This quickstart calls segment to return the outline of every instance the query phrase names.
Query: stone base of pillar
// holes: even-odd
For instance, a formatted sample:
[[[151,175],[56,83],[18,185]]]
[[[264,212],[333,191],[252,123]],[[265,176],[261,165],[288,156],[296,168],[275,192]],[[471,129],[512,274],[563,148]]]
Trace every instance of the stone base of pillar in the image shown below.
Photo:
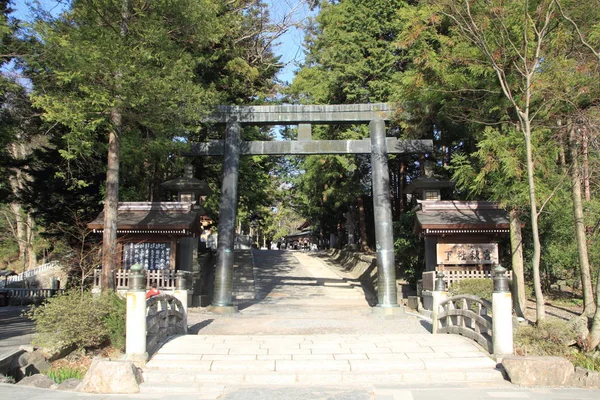
[[[149,357],[149,356],[147,352],[142,354],[126,354],[124,358],[127,361],[131,361],[136,367],[141,368],[145,367],[147,361]]]
[[[236,306],[209,306],[208,308],[207,306],[207,311],[218,314],[234,314],[239,312],[238,307]]]
[[[371,308],[371,316],[406,316],[405,308],[398,305],[388,306],[382,306],[378,305]]]

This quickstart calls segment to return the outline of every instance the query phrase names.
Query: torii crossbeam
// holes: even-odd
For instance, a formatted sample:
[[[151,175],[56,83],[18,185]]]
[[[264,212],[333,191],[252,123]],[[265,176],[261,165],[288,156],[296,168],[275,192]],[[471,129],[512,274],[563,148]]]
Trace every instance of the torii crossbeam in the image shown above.
[[[212,307],[215,311],[234,312],[233,297],[234,231],[237,212],[237,198],[240,155],[302,155],[325,154],[371,154],[373,198],[375,219],[378,278],[378,309],[385,312],[398,307],[397,298],[391,210],[391,201],[389,192],[388,153],[400,154],[430,152],[434,146],[431,140],[401,140],[385,137],[385,122],[391,119],[392,107],[387,102],[376,104],[318,105],[238,106],[221,106],[206,120],[209,124],[226,125],[225,140],[192,144],[190,151],[184,156],[197,156],[220,155],[224,156],[222,191],[220,208],[215,289]],[[356,140],[311,140],[311,124],[356,124],[369,123],[370,139]],[[298,125],[298,141],[241,141],[241,125]]]

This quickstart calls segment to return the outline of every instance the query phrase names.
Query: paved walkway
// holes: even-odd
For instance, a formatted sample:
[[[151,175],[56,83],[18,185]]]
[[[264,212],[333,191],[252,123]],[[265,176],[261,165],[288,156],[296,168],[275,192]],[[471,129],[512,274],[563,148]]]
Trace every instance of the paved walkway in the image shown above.
[[[8,307],[0,307],[0,362],[8,355],[18,350],[20,345],[31,343],[33,328],[33,322],[21,316],[22,313],[25,309],[25,307],[10,306]]]
[[[362,290],[358,284],[345,278],[328,265],[320,258],[309,253],[271,250],[253,250],[255,270],[256,300],[239,303],[240,313],[227,316],[220,316],[212,314],[203,309],[190,309],[188,323],[191,327],[190,332],[208,335],[220,334],[233,335],[303,335],[326,334],[429,334],[431,327],[430,322],[415,315],[406,315],[402,317],[378,317],[373,314]]]
[[[204,310],[191,310],[188,323],[192,326],[191,332],[197,334],[174,338],[161,348],[144,369],[145,382],[140,389],[145,393],[205,393],[208,398],[226,393],[233,385],[361,385],[369,387],[379,382],[404,383],[457,382],[493,382],[505,385],[501,371],[496,368],[496,363],[472,341],[456,335],[430,335],[430,323],[418,316],[404,313],[392,316],[374,315],[360,287],[319,258],[308,253],[284,251],[254,251],[256,299],[240,304],[240,312],[232,315],[216,315]]]
[[[472,400],[512,400],[516,399],[533,400],[597,400],[600,396],[600,390],[557,388],[520,388],[509,384],[501,385],[484,385],[464,383],[458,384],[431,384],[419,387],[409,386],[395,386],[385,382],[381,382],[365,388],[330,386],[295,386],[273,387],[262,386],[240,387],[233,386],[225,390],[218,400],[315,400],[319,399],[336,400],[432,400],[449,399]],[[82,399],[105,400],[153,399],[158,400],[199,400],[215,398],[213,391],[199,394],[158,393],[154,394],[111,395],[79,393],[22,387],[14,385],[0,384],[0,398],[14,400],[78,400]]]

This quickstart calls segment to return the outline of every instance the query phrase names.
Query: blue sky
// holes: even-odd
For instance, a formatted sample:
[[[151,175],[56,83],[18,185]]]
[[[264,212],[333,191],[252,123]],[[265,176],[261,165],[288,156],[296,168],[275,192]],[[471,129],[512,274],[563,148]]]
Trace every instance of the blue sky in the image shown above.
[[[302,30],[294,28],[290,28],[285,34],[280,37],[279,44],[273,47],[276,54],[281,56],[281,59],[287,66],[279,73],[278,78],[285,82],[291,82],[295,71],[304,58],[304,54],[302,48],[304,37]],[[280,21],[293,10],[294,12],[293,21],[299,21],[304,20],[310,13],[307,7],[302,0],[264,0],[269,5],[272,20],[276,22]],[[27,4],[37,2],[34,0],[13,0],[12,6],[15,11],[13,14],[16,18],[27,20],[31,19]],[[55,13],[59,13],[64,7],[64,1],[56,0],[40,0],[39,2],[45,10]]]

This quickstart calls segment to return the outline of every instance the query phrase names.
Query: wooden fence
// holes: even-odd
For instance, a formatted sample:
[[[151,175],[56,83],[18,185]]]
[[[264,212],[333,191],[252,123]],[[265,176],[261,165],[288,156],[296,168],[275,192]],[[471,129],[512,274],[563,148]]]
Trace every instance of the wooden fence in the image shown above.
[[[443,272],[444,276],[443,280],[444,280],[447,290],[454,283],[466,279],[491,279],[495,276],[492,270],[477,270],[470,268],[457,268],[455,269],[451,269],[440,271],[429,271],[423,273],[423,290],[433,291],[435,286],[436,274],[439,272]],[[506,275],[509,280],[512,279],[512,271],[507,271]]]
[[[177,271],[173,270],[151,270],[149,271],[144,271],[146,279],[146,289],[150,288],[152,284],[156,284],[157,288],[163,290],[172,290],[176,288]],[[121,269],[114,271],[114,276],[115,286],[117,290],[127,290],[129,287],[129,270]],[[94,287],[100,287],[101,285],[102,273],[100,268],[94,270]],[[180,271],[186,274],[186,280],[189,290],[193,282],[192,279],[191,272],[187,271]]]

